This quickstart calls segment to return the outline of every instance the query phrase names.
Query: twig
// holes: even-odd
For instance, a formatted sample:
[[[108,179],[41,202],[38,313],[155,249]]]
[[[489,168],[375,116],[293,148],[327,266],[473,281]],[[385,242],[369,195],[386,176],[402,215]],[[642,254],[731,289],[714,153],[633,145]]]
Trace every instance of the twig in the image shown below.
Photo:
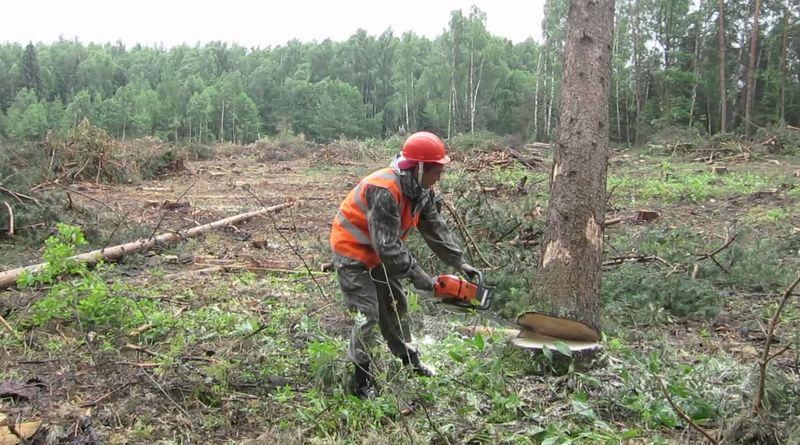
[[[0,324],[2,324],[5,329],[9,332],[9,334],[15,337],[19,338],[18,334],[8,322],[0,315]]]
[[[151,381],[165,397],[177,407],[186,417],[189,422],[194,425],[192,418],[189,413],[168,394],[163,388],[146,370],[142,369],[142,373],[146,375]]]
[[[316,279],[310,268],[304,258],[286,236],[281,232],[273,215],[270,214],[269,216],[275,230],[292,251],[300,260],[309,276],[317,287],[323,299],[328,300],[329,298],[322,287]],[[259,203],[262,207],[266,207],[262,201],[251,189],[249,184],[244,184],[243,189]]]
[[[112,395],[118,391],[136,382],[127,382],[123,384],[92,401],[82,403],[77,406],[82,407],[88,407],[97,405],[98,403]]]
[[[504,233],[493,241],[493,244],[499,243],[501,241],[507,236],[509,235],[522,225],[522,221],[518,221],[518,223],[509,230]]]
[[[40,204],[38,200],[35,198],[25,195],[21,193],[17,192],[1,187],[0,186],[0,191],[4,192],[10,195],[16,199],[21,203],[24,204],[22,200],[22,198],[30,200],[36,203],[36,204]]]
[[[693,428],[699,432],[711,443],[715,445],[719,445],[719,441],[704,429],[698,425],[681,409],[677,406],[671,397],[664,381],[659,376],[654,376],[658,381],[661,389],[668,402],[676,413]]]
[[[732,242],[736,239],[736,232],[731,236],[726,236],[726,242],[722,246],[710,253],[706,253],[699,256],[695,261],[696,263],[705,259],[710,259],[722,270],[727,274],[731,274],[723,265],[719,263],[715,257],[715,255],[719,253],[723,250],[730,246]]]
[[[162,214],[156,226],[148,239],[152,239],[156,234],[167,214],[166,210]],[[200,179],[197,179],[189,185],[178,197],[174,202],[178,203],[198,181]],[[162,205],[162,210],[164,207],[165,201]]]
[[[601,264],[605,267],[622,264],[626,262],[635,262],[640,263],[651,262],[655,261],[671,268],[671,264],[659,257],[654,255],[629,255],[627,256],[622,256],[611,258]]]
[[[120,220],[125,221],[129,218],[125,215],[121,214],[107,203],[82,192],[75,190],[63,185],[56,182],[50,182],[50,184],[54,185],[64,190],[69,193],[73,193],[100,204],[118,216]]]
[[[763,353],[758,365],[759,377],[753,408],[753,412],[754,416],[759,414],[762,407],[765,390],[766,374],[768,363],[780,354],[770,355],[770,349],[774,336],[774,332],[777,326],[781,312],[792,295],[793,290],[800,282],[800,274],[795,280],[785,291],[781,299],[780,303],[768,325],[766,342]]]
[[[450,203],[443,199],[442,201],[445,206],[451,214],[462,233],[465,239],[465,241],[469,241],[472,245],[479,258],[481,259],[486,266],[491,268],[494,267],[484,256],[478,247],[477,244],[467,229],[463,221],[460,216],[452,206]]]
[[[14,219],[13,210],[11,206],[5,201],[3,201],[3,204],[7,207],[9,215],[9,222],[8,235],[9,237],[14,236]]]
[[[452,442],[441,432],[431,418],[430,414],[424,402],[420,401],[420,405],[424,412],[427,420],[432,429],[449,445]]]

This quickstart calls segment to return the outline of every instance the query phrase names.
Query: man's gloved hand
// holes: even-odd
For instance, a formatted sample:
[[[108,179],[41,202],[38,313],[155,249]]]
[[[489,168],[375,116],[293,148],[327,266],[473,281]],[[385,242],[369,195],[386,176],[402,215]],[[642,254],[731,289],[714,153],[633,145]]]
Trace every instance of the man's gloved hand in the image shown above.
[[[434,287],[434,283],[432,278],[425,272],[419,267],[415,267],[410,274],[409,277],[412,283],[415,288],[421,291],[433,291]]]
[[[460,267],[460,271],[469,278],[472,279],[477,279],[479,275],[479,271],[469,264],[467,263],[463,263]]]

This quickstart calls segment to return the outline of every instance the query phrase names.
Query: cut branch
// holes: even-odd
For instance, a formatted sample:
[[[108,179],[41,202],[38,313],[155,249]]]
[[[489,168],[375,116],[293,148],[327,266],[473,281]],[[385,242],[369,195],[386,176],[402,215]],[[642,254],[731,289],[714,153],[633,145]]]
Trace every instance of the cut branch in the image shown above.
[[[660,377],[655,377],[657,378],[661,389],[665,397],[670,405],[679,417],[688,423],[693,428],[699,432],[711,443],[715,445],[719,445],[719,441],[703,428],[696,424],[688,414],[677,406],[671,397],[665,383]]]
[[[39,201],[35,198],[25,195],[21,193],[17,192],[1,187],[0,186],[0,191],[4,192],[10,195],[19,201],[20,203],[25,204],[22,200],[23,198],[34,202],[39,205]]]
[[[456,210],[452,206],[450,203],[445,200],[441,200],[453,217],[454,220],[462,233],[464,240],[469,242],[472,246],[477,255],[483,262],[487,267],[493,267],[491,263],[485,258],[483,254],[478,247],[476,242],[467,229],[465,224],[463,220]]]
[[[759,378],[753,406],[753,415],[757,416],[763,406],[763,400],[765,391],[765,387],[767,367],[770,361],[775,358],[788,348],[783,348],[785,350],[770,356],[770,348],[774,338],[775,330],[779,322],[781,312],[789,300],[795,287],[800,283],[800,275],[787,289],[786,289],[776,310],[766,330],[767,336],[762,356],[759,362]]]
[[[611,258],[601,264],[605,267],[620,265],[628,262],[641,263],[653,262],[657,262],[669,267],[672,267],[672,265],[663,259],[657,256],[653,255],[630,255],[626,256],[622,256]]]
[[[719,263],[715,257],[715,255],[719,253],[731,245],[736,238],[735,232],[732,236],[726,236],[726,241],[723,245],[712,252],[699,255],[695,262],[698,262],[707,259],[711,260],[723,271],[728,274],[730,273],[726,268]]]
[[[5,201],[3,201],[3,203],[6,207],[8,210],[9,220],[8,231],[8,235],[9,237],[14,236],[14,219],[13,210],[11,206]]]
[[[104,259],[109,260],[117,259],[127,254],[143,251],[162,244],[173,244],[179,241],[197,236],[209,230],[248,220],[261,215],[274,213],[294,205],[294,201],[285,203],[233,216],[183,231],[165,233],[153,238],[143,239],[90,252],[70,257],[71,260],[92,264]],[[43,269],[47,263],[43,263],[0,272],[0,290],[13,286],[23,271],[35,273]]]

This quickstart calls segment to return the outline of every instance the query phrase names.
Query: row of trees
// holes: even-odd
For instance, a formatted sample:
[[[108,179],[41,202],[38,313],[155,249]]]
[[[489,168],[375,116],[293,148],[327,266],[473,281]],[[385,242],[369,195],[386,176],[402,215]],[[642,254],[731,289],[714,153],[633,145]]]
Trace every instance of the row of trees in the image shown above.
[[[347,41],[304,43],[294,40],[277,47],[251,49],[219,42],[170,48],[87,44],[69,40],[27,46],[11,43],[0,45],[0,134],[14,141],[35,140],[75,126],[85,117],[120,139],[152,135],[171,140],[251,142],[261,135],[285,131],[304,134],[310,139],[327,140],[339,137],[377,137],[424,128],[446,135],[483,130],[545,141],[554,133],[560,91],[568,0],[547,0],[541,42],[530,40],[516,44],[487,32],[485,13],[473,7],[468,14],[455,10],[444,33],[433,40],[410,33],[397,37],[389,30],[376,37],[358,29]],[[800,113],[800,29],[797,0],[765,2],[758,0],[617,0],[616,29],[612,42],[610,121],[612,139],[633,144],[667,126],[690,126],[711,134],[734,131],[750,134],[755,125],[798,124]]]

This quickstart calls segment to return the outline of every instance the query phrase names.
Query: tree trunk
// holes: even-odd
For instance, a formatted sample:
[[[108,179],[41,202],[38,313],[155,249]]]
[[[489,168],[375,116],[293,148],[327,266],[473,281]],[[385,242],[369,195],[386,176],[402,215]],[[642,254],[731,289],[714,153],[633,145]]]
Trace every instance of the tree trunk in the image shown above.
[[[756,80],[755,75],[755,71],[758,49],[759,16],[760,14],[761,0],[755,0],[755,5],[753,15],[753,19],[750,43],[749,59],[747,73],[747,84],[745,104],[745,137],[749,139],[752,135],[752,111],[755,89]]]
[[[475,84],[471,99],[470,120],[470,132],[474,134],[475,126],[475,120],[477,109],[477,102],[479,90],[482,78],[482,73],[485,61],[485,55],[483,55],[481,61],[478,73],[477,80]],[[472,83],[472,71],[470,75],[471,78],[470,83]]]
[[[780,85],[780,100],[778,113],[780,119],[781,125],[785,125],[786,119],[785,113],[786,107],[786,94],[787,72],[787,65],[786,61],[787,57],[788,41],[789,15],[789,8],[787,7],[784,12],[781,57],[781,66],[780,70],[781,74]]]
[[[550,87],[547,109],[546,110],[546,119],[545,128],[546,136],[549,140],[551,133],[552,111],[554,99],[555,79],[554,80],[555,69],[551,64],[552,74],[549,79]]]
[[[620,82],[619,75],[615,76],[612,75],[612,79],[614,83],[615,87],[615,118],[617,130],[617,140],[620,141],[622,140],[622,128],[620,112]],[[616,59],[619,49],[619,36],[615,34],[612,55],[612,60]]]
[[[534,111],[533,115],[534,133],[534,141],[540,140],[538,130],[538,120],[539,98],[539,83],[542,76],[540,68],[542,59],[543,49],[539,49],[539,54],[537,59],[536,74],[536,79],[534,93]],[[546,59],[545,62],[546,65]],[[545,69],[546,72],[546,66]]]
[[[724,0],[718,0],[719,30],[719,70],[720,112],[720,132],[724,134],[727,130],[727,113],[726,62],[726,47],[724,21]]]
[[[221,117],[220,121],[220,125],[219,138],[221,144],[223,142],[224,132],[224,123],[225,105],[225,101],[222,101]]]
[[[634,84],[635,110],[636,110],[635,121],[635,127],[634,146],[638,146],[640,142],[641,114],[644,103],[642,89],[642,79],[644,70],[641,51],[643,45],[641,33],[642,33],[639,13],[638,0],[633,5],[634,9],[631,20],[633,42]]]
[[[531,297],[531,307],[538,312],[578,321],[599,332],[601,303],[600,293],[604,214],[606,201],[606,177],[608,157],[609,103],[611,68],[610,56],[613,30],[614,0],[572,0],[567,21],[567,32],[557,133],[551,177],[548,224],[542,246],[542,254]]]
[[[237,215],[179,232],[168,232],[154,237],[148,238],[72,256],[70,260],[92,264],[104,259],[113,260],[128,254],[146,250],[157,245],[168,244],[173,244],[181,240],[194,237],[212,229],[223,227],[251,219],[254,217],[270,213],[275,213],[294,204],[293,201]],[[35,273],[43,269],[47,263],[34,265],[0,272],[0,290],[13,286],[23,271]]]
[[[706,30],[706,21],[698,18],[698,21],[702,20],[702,27],[698,22],[698,28],[700,31],[697,36],[695,42],[694,65],[693,70],[694,78],[692,87],[691,100],[689,115],[689,127],[692,127],[694,122],[694,112],[697,100],[697,96],[699,80],[699,67],[702,47]]]

